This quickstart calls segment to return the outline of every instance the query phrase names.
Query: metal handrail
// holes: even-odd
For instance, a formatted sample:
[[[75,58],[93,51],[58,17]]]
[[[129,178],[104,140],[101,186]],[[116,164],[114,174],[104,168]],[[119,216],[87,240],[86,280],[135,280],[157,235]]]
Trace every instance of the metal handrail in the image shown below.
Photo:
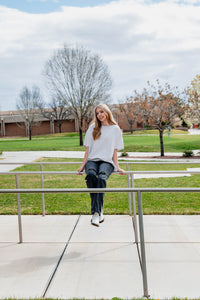
[[[17,193],[18,213],[19,241],[19,243],[23,243],[22,230],[21,213],[20,194],[27,193],[42,193],[43,209],[43,215],[45,215],[44,193],[105,193],[114,192],[118,193],[123,192],[127,192],[129,196],[129,212],[131,215],[131,206],[130,197],[132,196],[134,220],[135,241],[138,245],[139,242],[138,237],[137,221],[136,214],[135,197],[135,193],[137,193],[138,212],[139,223],[140,243],[140,252],[139,252],[141,263],[143,282],[143,289],[145,297],[149,297],[148,290],[147,278],[146,261],[145,246],[144,233],[143,216],[142,203],[142,192],[200,192],[200,188],[134,188],[134,174],[199,174],[200,171],[133,171],[129,171],[129,165],[132,164],[175,164],[200,164],[200,162],[176,162],[178,161],[170,162],[134,162],[120,161],[119,164],[126,164],[127,171],[124,172],[127,176],[128,188],[121,188],[91,189],[85,188],[79,189],[48,189],[44,188],[43,181],[43,175],[47,175],[56,174],[62,175],[77,174],[77,171],[43,171],[43,165],[53,165],[57,164],[68,165],[77,165],[83,162],[32,162],[28,163],[24,162],[16,163],[18,162],[0,162],[0,165],[40,165],[40,171],[22,171],[0,172],[0,175],[15,175],[16,179],[16,189],[0,189],[0,193]],[[19,174],[23,175],[28,174],[36,174],[41,176],[41,189],[19,189]],[[113,172],[113,174],[117,174],[120,172]],[[130,185],[130,178],[131,180],[131,188]]]
[[[149,162],[131,162],[126,160],[124,161],[119,161],[119,164],[125,164],[126,166],[127,184],[128,187],[134,187],[134,174],[162,174],[161,171],[135,171],[135,173],[131,172],[129,174],[129,165],[133,164],[136,165],[148,165],[155,164],[153,165],[168,164],[170,165],[175,164],[183,164],[187,165],[192,164],[200,164],[200,161],[198,162],[175,161],[169,161],[165,162],[161,161],[157,162],[153,161]],[[17,166],[26,165],[39,165],[40,167],[40,171],[42,172],[43,170],[43,166],[46,165],[79,165],[83,162],[82,161],[78,162],[19,162],[21,163],[15,162],[7,162],[3,161],[2,163],[0,160],[0,165],[19,165]],[[134,209],[135,205],[134,201],[135,195],[132,193],[128,193],[129,212],[130,216],[132,212],[131,203],[131,199],[132,197],[133,207]],[[43,217],[45,214],[45,205],[44,194],[42,194],[42,201]],[[184,171],[165,171],[165,174],[180,174]],[[41,173],[41,183],[41,187],[44,187],[43,174],[47,174],[48,173]],[[189,174],[196,174],[199,172],[195,171],[193,171]],[[71,173],[64,173],[64,170],[63,173],[59,173],[62,174],[74,174],[77,172]],[[19,181],[16,177],[16,186]],[[0,173],[6,175],[5,171],[4,173]],[[18,174],[23,174],[19,172],[18,172]],[[11,174],[11,172],[8,173]],[[12,174],[14,174],[13,171]]]
[[[9,172],[0,172],[0,175],[14,175],[18,174],[25,175],[30,174],[39,175],[43,174],[44,175],[60,174],[61,175],[76,175],[79,173],[76,171],[11,171]],[[180,170],[176,171],[170,170],[168,171],[124,171],[125,174],[199,174],[200,172],[200,171],[194,171]],[[114,172],[111,174],[121,174],[118,172]],[[85,172],[81,172],[81,174],[85,174]]]
[[[19,180],[18,176],[21,175],[40,175],[41,181],[41,187],[44,188],[44,180],[43,175],[74,175],[78,174],[77,171],[43,171],[43,167],[40,163],[40,171],[16,171],[4,172],[0,172],[0,175],[15,175],[16,179],[16,187],[19,188]],[[127,176],[127,185],[129,189],[130,185],[133,189],[134,185],[134,175],[141,174],[193,174],[200,174],[200,171],[191,171],[193,170],[188,171],[184,170],[183,172],[182,170],[176,171],[128,171],[124,171],[124,172]],[[135,194],[130,192],[128,192],[129,213],[131,216],[132,212],[132,207],[133,204],[133,212],[135,217]],[[45,216],[45,204],[44,193],[42,193],[42,206],[43,216]],[[114,172],[111,174],[119,174],[119,172]],[[127,169],[129,169],[129,165],[127,165]],[[81,172],[82,175],[86,172]],[[136,222],[134,226],[137,226]],[[131,199],[132,200],[132,204],[131,206]],[[19,199],[19,194],[18,197]]]
[[[112,192],[110,193],[117,192],[115,193],[121,192],[119,193],[128,192],[165,192],[200,192],[200,188],[134,188],[130,187],[132,188],[77,188],[37,188],[31,189],[33,188],[27,189],[0,189],[0,194],[3,193],[54,193],[107,193]]]
[[[54,165],[58,164],[62,165],[77,165],[82,163],[82,161],[78,162],[0,162],[0,165],[52,165],[50,164]],[[157,162],[159,161],[143,162],[145,161],[141,162],[135,161],[137,162],[123,161],[119,161],[119,164],[155,164],[191,164],[200,164],[200,161],[191,162],[181,161],[183,162],[177,161],[164,161],[166,162],[161,161]]]

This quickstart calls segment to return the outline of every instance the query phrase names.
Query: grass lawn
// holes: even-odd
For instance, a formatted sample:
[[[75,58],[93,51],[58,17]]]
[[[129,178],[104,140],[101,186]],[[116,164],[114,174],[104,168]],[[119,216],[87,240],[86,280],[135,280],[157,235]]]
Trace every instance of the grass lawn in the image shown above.
[[[159,152],[160,150],[160,144],[159,137],[157,136],[132,136],[128,135],[130,136],[124,136],[125,151],[130,152]],[[165,152],[182,152],[185,150],[196,150],[200,149],[200,138],[199,136],[191,135],[173,135],[168,138],[167,136],[164,136],[163,141],[164,139],[164,146]]]
[[[143,201],[143,208],[144,214],[200,214],[200,195],[197,193],[142,193]],[[84,193],[80,194],[45,194],[46,214],[90,214],[90,198],[88,194]],[[200,174],[189,177],[159,178],[139,179],[135,180],[135,187],[200,187]],[[85,176],[67,175],[44,175],[44,187],[49,188],[82,188],[86,187],[85,182]],[[124,193],[108,193],[105,195],[104,210],[104,214],[128,214],[128,195]],[[21,194],[22,214],[42,214],[42,206],[41,195],[37,194]],[[2,194],[0,198],[0,214],[17,214],[17,202],[15,194]],[[196,167],[196,165],[191,163],[190,165],[130,165],[130,170],[186,170],[186,168]],[[40,188],[40,175],[20,175],[20,188]],[[107,187],[127,187],[127,176],[112,175],[109,179]],[[43,170],[50,171],[68,171],[78,170],[78,165],[46,165]],[[0,188],[15,188],[15,177],[12,175],[1,175]],[[39,166],[29,165],[16,169],[26,171],[39,171]],[[40,159],[43,161],[80,161],[80,159],[62,159]]]
[[[158,135],[158,130],[152,129],[148,130],[139,130],[133,131],[133,134],[131,135]],[[172,133],[173,134],[180,135],[180,134],[187,135],[188,133],[188,131],[173,129],[170,132],[170,137]],[[168,136],[168,130],[165,130],[164,133],[164,135]],[[124,135],[130,135],[130,132],[124,132]]]
[[[26,138],[22,138],[0,139],[0,151],[49,151],[53,150],[84,151],[84,147],[79,145],[79,137],[77,133],[64,133],[60,134],[41,136],[35,137],[30,141]],[[147,131],[138,131],[136,135],[135,132],[133,135],[125,133],[123,137],[124,139],[125,151],[132,152],[160,152],[160,143],[158,134],[159,133],[155,134],[156,130],[149,130]],[[184,132],[181,134],[176,134],[172,132],[169,138],[167,134],[164,137],[164,147],[166,152],[182,152],[185,150],[196,150],[200,149],[200,137],[197,135],[189,135]],[[145,132],[149,135],[144,135],[144,132]]]

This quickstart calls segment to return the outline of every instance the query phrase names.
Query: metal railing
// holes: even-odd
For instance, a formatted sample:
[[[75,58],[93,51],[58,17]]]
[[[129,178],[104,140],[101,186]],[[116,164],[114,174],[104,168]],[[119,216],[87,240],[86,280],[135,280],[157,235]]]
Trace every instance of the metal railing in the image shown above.
[[[23,162],[19,163],[15,162],[0,162],[0,165],[22,165],[38,165],[40,166],[41,182],[41,187],[44,187],[43,174],[44,174],[43,169],[43,165],[79,165],[83,162]],[[128,196],[129,208],[129,214],[131,215],[132,212],[131,207],[131,196],[129,192]],[[43,213],[43,217],[45,214],[45,206],[44,195],[42,192],[42,201]],[[127,186],[130,187],[130,181],[129,174],[127,174]],[[0,175],[9,175],[11,174],[11,172],[10,172],[7,174],[5,173],[7,172],[0,172]],[[16,186],[18,189],[19,185],[19,178],[18,180],[16,176]],[[63,173],[64,175],[69,174],[74,174],[77,172],[70,172],[66,173]],[[129,170],[129,161],[126,165],[127,170]],[[17,172],[16,175],[19,174],[21,172]],[[12,174],[15,174],[12,172]],[[54,173],[57,174],[59,173]]]
[[[103,193],[107,193],[111,192],[118,193],[124,192],[137,193],[138,212],[139,224],[139,230],[140,240],[137,239],[138,230],[134,225],[135,237],[135,241],[138,246],[140,244],[139,252],[139,256],[141,264],[142,275],[143,281],[143,288],[144,296],[148,298],[149,296],[148,290],[147,273],[146,259],[145,246],[144,229],[143,216],[142,197],[142,193],[147,192],[187,192],[200,192],[200,188],[105,188],[107,189],[102,188],[98,189],[99,188],[91,189],[93,188],[87,189],[64,189],[66,188],[60,189],[49,189],[42,188],[38,189],[0,189],[0,193],[16,193],[17,195],[25,193]],[[22,232],[21,211],[20,204],[20,200],[18,197],[18,213],[19,229],[19,233],[20,243],[23,243]]]
[[[0,175],[13,175],[15,176],[16,188],[18,190],[20,189],[19,182],[19,175],[40,175],[41,184],[41,188],[44,189],[44,175],[77,175],[77,171],[13,171],[9,172],[0,172]],[[134,188],[134,175],[141,174],[194,174],[200,174],[200,171],[194,171],[190,170],[192,171],[127,171],[123,172],[127,175],[127,180],[128,188]],[[133,221],[136,230],[137,228],[136,210],[135,197],[135,193],[133,192],[128,191],[128,195],[129,215],[131,215],[133,211],[134,218]],[[42,215],[45,216],[45,203],[44,192],[41,192],[42,198]],[[19,203],[20,201],[20,193],[17,193],[17,202]],[[137,233],[137,229],[136,231],[136,243],[138,238]],[[114,172],[111,174],[119,174],[118,172]],[[18,212],[19,210],[19,205],[18,206]],[[81,173],[84,174],[84,172]],[[41,165],[40,168],[41,170]]]
[[[59,171],[55,172],[49,171],[50,172],[44,171],[43,170],[43,166],[46,165],[79,165],[83,162],[79,161],[81,162],[19,162],[21,163],[13,162],[0,162],[0,165],[35,165],[39,165],[40,167],[40,172],[34,171],[36,172],[28,172],[30,171],[22,172],[18,171],[14,172],[0,172],[0,175],[15,175],[16,179],[15,178],[16,184],[16,188],[19,188],[19,180],[18,175],[21,174],[40,174],[41,182],[41,187],[44,188],[44,180],[43,175],[52,174],[61,174],[65,175],[70,174],[77,174],[77,172],[71,172]],[[196,164],[200,164],[200,162],[179,162],[175,161],[163,162],[137,162],[121,161],[118,163],[127,165],[126,166],[126,170],[125,174],[127,175],[127,187],[134,187],[134,175],[137,174],[184,174],[182,173],[189,174],[197,174],[200,172],[196,171],[129,171],[129,165],[133,164],[136,165],[143,164],[148,165],[152,164],[156,165],[167,164]],[[128,194],[129,212],[130,216],[132,214],[131,199],[135,197],[134,195],[129,192]],[[44,193],[41,194],[42,198],[42,213],[44,217],[45,215],[45,206]],[[135,204],[133,207],[133,212],[134,210]],[[113,173],[117,174],[117,171]]]
[[[44,175],[73,175],[77,175],[77,171],[43,171],[43,165],[50,165],[61,164],[68,165],[79,164],[82,162],[33,162],[29,163],[22,163],[20,164],[33,165],[40,165],[40,171],[20,171],[0,172],[0,175],[14,175],[16,183],[16,189],[18,190],[20,189],[19,184],[19,175],[40,175],[41,184],[41,188],[44,189]],[[200,171],[171,171],[129,171],[129,164],[156,164],[153,162],[123,162],[126,166],[127,171],[124,172],[127,176],[127,184],[128,188],[134,188],[134,175],[141,174],[160,174],[158,175],[165,174],[200,174]],[[137,224],[136,211],[135,197],[135,193],[129,191],[128,194],[129,214],[132,215],[132,206],[133,210],[134,220],[133,218],[134,227],[137,229]],[[42,215],[45,216],[45,205],[44,192],[41,192],[42,198]],[[158,162],[158,164],[177,164],[176,162]],[[19,163],[12,163],[0,162],[0,164],[8,164],[19,165]],[[20,203],[20,193],[17,193],[17,202]],[[179,162],[178,164],[191,164],[190,162]],[[137,230],[135,237],[137,243],[138,239]],[[18,216],[20,208],[20,215],[21,213],[21,209],[18,204]],[[120,174],[117,172],[113,172],[113,174]],[[193,163],[195,164],[200,164],[200,163]],[[81,173],[84,174],[84,172]]]
[[[0,164],[13,164],[18,165],[29,164],[31,165],[35,164],[40,165],[40,171],[28,171],[24,172],[20,171],[10,172],[0,172],[0,175],[15,175],[16,181],[16,189],[0,189],[0,193],[13,193],[17,194],[18,219],[19,239],[19,243],[23,242],[22,228],[21,213],[20,194],[38,193],[42,193],[43,207],[43,215],[45,215],[45,211],[44,194],[47,193],[107,193],[111,192],[116,193],[128,193],[129,197],[129,212],[131,215],[131,199],[132,197],[133,213],[133,221],[135,237],[135,243],[137,244],[139,251],[138,251],[140,260],[142,273],[143,283],[143,289],[145,297],[149,297],[148,289],[147,274],[146,259],[145,246],[144,231],[143,216],[142,197],[142,193],[147,192],[189,192],[200,192],[200,188],[134,188],[134,175],[137,174],[199,174],[200,171],[129,171],[129,164],[156,164],[155,162],[119,162],[126,164],[127,170],[125,173],[127,176],[128,188],[116,188],[96,189],[98,188],[92,189],[85,188],[79,189],[58,189],[44,188],[43,179],[43,175],[56,174],[62,175],[77,174],[77,172],[67,171],[43,171],[43,165],[52,164],[80,164],[80,162],[45,162],[23,163],[6,163],[1,162]],[[19,174],[29,175],[37,174],[41,176],[41,188],[37,189],[23,189],[19,188]],[[200,163],[184,162],[158,162],[157,164],[200,164]],[[135,197],[135,193],[137,193],[138,216],[139,222],[139,229],[138,231]],[[114,172],[115,174],[118,172]]]

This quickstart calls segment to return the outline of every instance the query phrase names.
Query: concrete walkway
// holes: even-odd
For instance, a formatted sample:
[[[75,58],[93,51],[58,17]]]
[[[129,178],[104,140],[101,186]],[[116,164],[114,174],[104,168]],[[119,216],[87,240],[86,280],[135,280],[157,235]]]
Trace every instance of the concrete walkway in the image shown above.
[[[75,298],[95,299],[119,297],[124,299],[139,298],[143,297],[143,288],[142,275],[138,255],[137,246],[135,242],[132,217],[123,215],[105,216],[105,222],[98,228],[90,225],[90,215],[82,216],[73,215],[69,216],[22,216],[23,234],[23,243],[18,245],[18,235],[17,216],[0,216],[0,298],[33,298],[37,297],[70,299]],[[200,216],[144,216],[144,226],[146,241],[147,268],[149,293],[151,298],[160,299],[176,297],[187,298],[195,298],[200,297],[199,279],[200,275]]]

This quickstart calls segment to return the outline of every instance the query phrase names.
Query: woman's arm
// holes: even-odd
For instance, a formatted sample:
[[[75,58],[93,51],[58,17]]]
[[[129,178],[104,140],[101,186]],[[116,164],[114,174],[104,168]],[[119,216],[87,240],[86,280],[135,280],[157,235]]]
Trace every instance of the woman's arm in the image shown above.
[[[113,161],[116,167],[118,172],[122,175],[125,175],[124,170],[120,168],[119,167],[118,160],[117,149],[114,149],[113,157]]]
[[[79,176],[80,174],[81,176],[81,171],[82,173],[84,169],[87,162],[89,151],[89,147],[86,147],[86,149],[83,161],[81,166],[77,171]]]

